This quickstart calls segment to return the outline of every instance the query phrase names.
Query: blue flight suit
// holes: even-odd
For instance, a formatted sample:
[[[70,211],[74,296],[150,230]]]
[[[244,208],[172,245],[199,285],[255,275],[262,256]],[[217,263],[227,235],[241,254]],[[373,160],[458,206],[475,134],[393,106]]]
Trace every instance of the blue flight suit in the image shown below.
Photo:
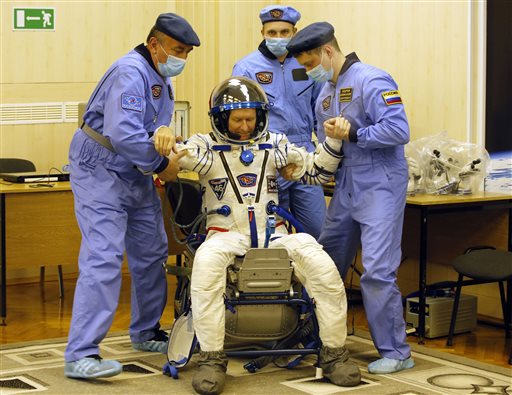
[[[315,147],[312,141],[312,133],[316,125],[314,114],[315,102],[323,84],[316,83],[308,77],[303,67],[291,56],[287,56],[282,64],[268,49],[263,41],[257,50],[248,55],[235,64],[232,72],[232,76],[244,76],[258,82],[267,94],[270,103],[268,131],[285,134],[290,142],[301,147],[305,147],[308,152],[314,151]],[[306,185],[299,182],[286,181],[282,177],[278,176],[280,206],[290,210],[295,217],[303,226],[305,231],[318,239],[325,216],[326,208],[322,186]]]
[[[99,343],[106,335],[112,323],[117,307],[121,284],[121,269],[125,250],[131,275],[131,315],[130,334],[132,342],[140,343],[153,338],[166,304],[167,290],[166,276],[162,265],[168,258],[168,248],[160,202],[150,172],[159,173],[167,167],[168,159],[158,155],[150,138],[158,126],[170,124],[174,106],[173,92],[170,79],[160,76],[154,67],[149,50],[142,44],[114,63],[102,78],[89,100],[83,119],[88,126],[109,139],[115,152],[111,151],[90,137],[80,128],[74,133],[69,152],[71,183],[75,201],[75,213],[82,235],[82,240],[79,257],[79,273],[75,293],[71,325],[65,359],[69,362],[94,354],[99,354]]]
[[[344,159],[336,174],[336,187],[328,209],[325,223],[318,240],[337,265],[343,279],[354,259],[360,241],[362,245],[362,260],[364,271],[361,277],[361,288],[364,305],[373,341],[382,357],[404,360],[410,356],[410,348],[406,341],[406,336],[401,295],[396,283],[397,271],[401,261],[401,241],[408,177],[407,164],[404,155],[404,146],[409,140],[409,128],[407,119],[396,84],[392,77],[383,71],[360,62],[355,53],[348,55],[335,84],[327,82],[317,100],[316,111],[320,140],[324,134],[322,126],[325,120],[342,114],[351,124],[350,141],[343,144]]]

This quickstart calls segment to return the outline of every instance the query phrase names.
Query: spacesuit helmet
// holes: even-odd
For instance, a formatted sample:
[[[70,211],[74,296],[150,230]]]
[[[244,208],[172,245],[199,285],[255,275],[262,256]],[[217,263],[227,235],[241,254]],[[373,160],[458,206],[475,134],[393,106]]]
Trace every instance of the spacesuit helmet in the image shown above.
[[[232,144],[242,145],[251,144],[261,140],[266,136],[268,127],[268,113],[269,103],[266,95],[263,89],[254,81],[244,77],[232,77],[217,85],[211,93],[209,105],[210,109],[209,113],[210,119],[214,134],[222,141]],[[240,135],[229,131],[229,117],[232,110],[239,109],[246,109],[253,108],[256,110],[256,124],[254,130],[248,139],[242,140]]]

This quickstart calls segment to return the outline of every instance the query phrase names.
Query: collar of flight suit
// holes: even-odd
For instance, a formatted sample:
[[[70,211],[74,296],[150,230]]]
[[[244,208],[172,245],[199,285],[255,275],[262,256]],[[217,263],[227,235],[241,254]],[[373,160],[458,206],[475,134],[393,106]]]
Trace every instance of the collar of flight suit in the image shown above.
[[[142,56],[148,63],[157,73],[158,74],[160,74],[156,68],[153,61],[150,53],[147,47],[142,43],[133,49]]]
[[[345,60],[340,71],[338,75],[338,78],[344,73],[354,64],[358,62],[360,62],[360,60],[354,51],[346,56]]]

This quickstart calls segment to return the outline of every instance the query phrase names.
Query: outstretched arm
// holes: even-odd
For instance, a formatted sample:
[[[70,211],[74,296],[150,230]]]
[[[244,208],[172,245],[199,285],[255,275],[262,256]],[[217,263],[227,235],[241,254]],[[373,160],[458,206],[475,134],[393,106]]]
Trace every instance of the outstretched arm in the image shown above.
[[[325,183],[331,179],[339,165],[342,158],[341,150],[342,144],[342,136],[350,131],[350,123],[341,116],[335,119],[326,121],[323,126],[326,134],[326,140],[318,146],[314,152],[309,153],[303,148],[297,147],[289,142],[284,135],[279,135],[278,148],[276,151],[276,165],[283,176],[288,179],[300,181],[309,184],[321,184]]]

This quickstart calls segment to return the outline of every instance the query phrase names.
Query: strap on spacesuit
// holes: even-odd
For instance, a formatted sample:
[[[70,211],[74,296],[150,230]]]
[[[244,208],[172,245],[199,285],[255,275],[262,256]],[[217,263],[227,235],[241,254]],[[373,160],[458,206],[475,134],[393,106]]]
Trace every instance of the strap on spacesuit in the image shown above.
[[[253,206],[249,206],[248,209],[249,224],[251,241],[251,248],[258,248],[258,238],[256,222],[255,214]]]
[[[219,154],[220,157],[224,168],[228,177],[230,183],[234,191],[236,196],[239,203],[242,204],[243,202],[241,195],[237,187],[230,169],[225,157],[224,152],[220,151]]]
[[[257,191],[256,196],[255,202],[258,203],[260,199],[260,196],[266,167],[267,159],[268,161],[269,151],[265,149],[265,153],[261,169],[260,177]]]
[[[109,150],[115,153],[115,151],[109,139],[90,127],[84,122],[83,121],[81,128],[81,130],[98,143]]]

